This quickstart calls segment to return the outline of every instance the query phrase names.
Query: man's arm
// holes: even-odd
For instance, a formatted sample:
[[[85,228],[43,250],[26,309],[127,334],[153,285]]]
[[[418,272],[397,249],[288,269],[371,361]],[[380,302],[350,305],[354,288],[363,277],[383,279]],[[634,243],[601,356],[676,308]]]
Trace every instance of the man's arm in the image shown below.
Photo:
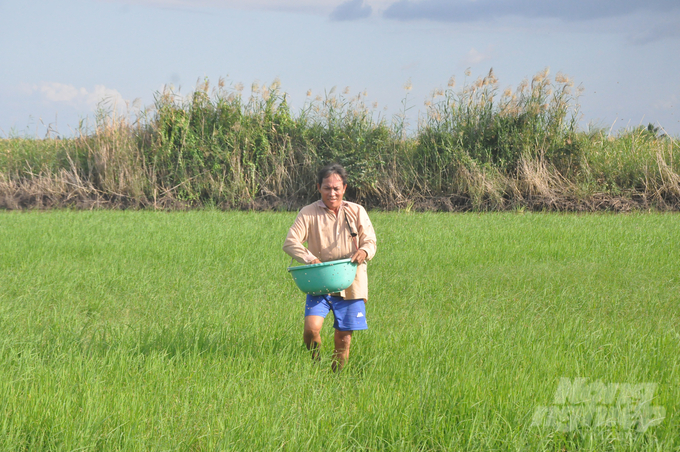
[[[376,252],[377,246],[377,241],[375,231],[366,211],[361,205],[357,217],[358,241],[359,251],[364,251],[366,254],[365,260],[369,260],[373,258]]]
[[[301,213],[299,213],[294,223],[289,230],[283,246],[284,251],[298,262],[307,264],[318,263],[321,261],[315,256],[303,245],[307,240],[308,226],[306,217]]]

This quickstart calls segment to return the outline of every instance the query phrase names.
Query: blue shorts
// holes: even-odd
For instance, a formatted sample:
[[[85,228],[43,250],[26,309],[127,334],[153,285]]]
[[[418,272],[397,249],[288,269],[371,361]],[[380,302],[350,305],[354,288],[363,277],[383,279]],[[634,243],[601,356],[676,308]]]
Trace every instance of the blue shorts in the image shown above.
[[[319,295],[317,296],[307,295],[305,311],[305,316],[320,316],[325,318],[329,311],[333,311],[335,319],[334,322],[334,328],[341,331],[347,331],[366,330],[367,328],[365,303],[363,299],[350,300],[346,300],[340,297],[328,295]]]

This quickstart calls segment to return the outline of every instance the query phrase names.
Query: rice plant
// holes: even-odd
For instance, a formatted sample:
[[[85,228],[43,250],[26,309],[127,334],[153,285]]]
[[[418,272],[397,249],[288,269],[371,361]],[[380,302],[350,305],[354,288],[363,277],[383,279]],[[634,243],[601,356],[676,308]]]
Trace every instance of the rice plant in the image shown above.
[[[678,271],[680,225],[675,214],[576,215],[520,213],[467,214],[371,212],[379,242],[376,258],[369,263],[368,330],[355,334],[349,363],[340,375],[331,372],[332,327],[322,330],[321,363],[313,363],[302,341],[304,297],[285,270],[289,261],[280,248],[295,212],[222,212],[211,210],[185,212],[56,210],[45,212],[0,212],[0,451],[100,450],[153,451],[271,450],[476,451],[482,450],[579,451],[676,451],[680,446],[680,343],[678,339]],[[648,404],[665,409],[665,418],[642,432],[615,418],[610,426],[581,422],[567,429],[533,421],[539,408],[552,406],[562,378],[607,384],[655,384]]]

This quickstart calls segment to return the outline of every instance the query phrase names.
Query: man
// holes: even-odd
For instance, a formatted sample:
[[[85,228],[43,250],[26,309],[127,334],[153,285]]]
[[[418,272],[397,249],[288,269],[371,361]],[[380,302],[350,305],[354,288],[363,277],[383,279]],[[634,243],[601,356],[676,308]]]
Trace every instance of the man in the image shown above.
[[[374,257],[376,250],[376,238],[374,230],[366,211],[362,206],[342,200],[347,187],[347,173],[340,164],[331,164],[322,168],[317,175],[317,187],[322,199],[302,208],[288,233],[283,247],[284,251],[299,262],[307,264],[312,264],[348,258],[358,264],[356,277],[351,286],[339,293],[317,296],[307,295],[303,338],[314,359],[318,359],[321,343],[320,332],[326,315],[330,310],[334,312],[335,344],[332,367],[334,371],[340,370],[348,360],[351,340],[353,331],[367,329],[365,304],[368,295],[366,262]]]

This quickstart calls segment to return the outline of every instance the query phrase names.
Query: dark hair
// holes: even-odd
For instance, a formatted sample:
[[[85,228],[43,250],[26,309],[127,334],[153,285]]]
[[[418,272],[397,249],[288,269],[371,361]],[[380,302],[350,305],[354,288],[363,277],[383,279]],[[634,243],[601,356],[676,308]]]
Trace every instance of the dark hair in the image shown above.
[[[336,163],[332,163],[324,166],[317,174],[317,184],[320,186],[323,182],[324,179],[336,173],[343,181],[343,185],[347,185],[347,173],[345,169],[341,165]]]

